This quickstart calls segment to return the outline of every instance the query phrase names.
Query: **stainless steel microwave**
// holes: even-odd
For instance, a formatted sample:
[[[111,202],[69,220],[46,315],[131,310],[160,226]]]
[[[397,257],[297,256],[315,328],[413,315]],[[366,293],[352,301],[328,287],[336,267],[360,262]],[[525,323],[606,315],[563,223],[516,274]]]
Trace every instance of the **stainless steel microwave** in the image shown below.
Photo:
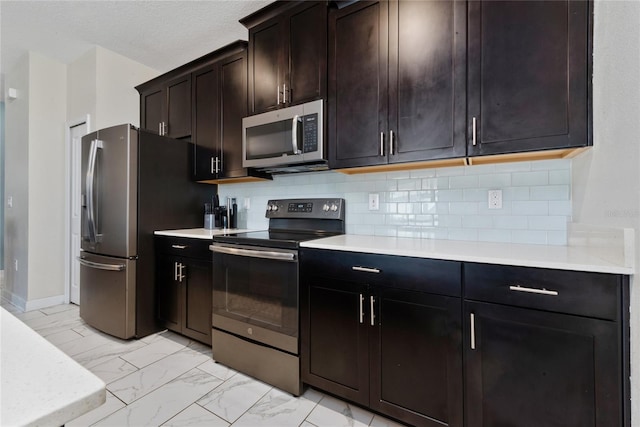
[[[327,161],[325,153],[323,135],[324,131],[323,108],[323,99],[243,118],[243,167],[249,167],[273,173],[306,171],[327,169]]]

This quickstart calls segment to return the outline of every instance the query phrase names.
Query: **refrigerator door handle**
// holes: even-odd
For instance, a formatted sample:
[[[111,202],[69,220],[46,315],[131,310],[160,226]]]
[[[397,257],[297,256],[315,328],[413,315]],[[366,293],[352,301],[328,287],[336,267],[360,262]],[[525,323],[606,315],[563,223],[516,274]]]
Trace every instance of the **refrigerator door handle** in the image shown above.
[[[104,264],[86,260],[81,257],[76,257],[81,265],[91,268],[110,271],[124,271],[126,267],[124,264]]]
[[[97,236],[95,212],[95,194],[95,168],[97,160],[97,150],[103,148],[103,142],[97,139],[91,141],[91,146],[89,156],[89,161],[86,178],[86,186],[85,190],[87,199],[87,211],[88,229],[90,242],[95,243],[97,242]]]

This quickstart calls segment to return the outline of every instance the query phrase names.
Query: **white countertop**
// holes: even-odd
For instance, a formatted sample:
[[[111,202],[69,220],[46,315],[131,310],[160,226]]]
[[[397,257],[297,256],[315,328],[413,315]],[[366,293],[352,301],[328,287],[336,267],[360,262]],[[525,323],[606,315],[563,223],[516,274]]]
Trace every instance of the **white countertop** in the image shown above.
[[[520,244],[477,242],[373,236],[345,234],[301,243],[301,247],[347,251],[438,259],[519,266],[632,275],[635,270],[625,264],[624,258],[605,248],[582,246],[564,246]]]
[[[201,239],[208,240],[212,240],[215,235],[234,234],[244,232],[254,231],[256,230],[242,229],[216,229],[194,228],[192,229],[187,229],[165,230],[155,231],[154,234],[158,235],[174,237],[181,237]]]
[[[0,405],[0,426],[11,426],[62,425],[103,404],[106,398],[105,383],[100,379],[68,356],[4,309],[0,308],[1,335],[0,380],[2,395]]]

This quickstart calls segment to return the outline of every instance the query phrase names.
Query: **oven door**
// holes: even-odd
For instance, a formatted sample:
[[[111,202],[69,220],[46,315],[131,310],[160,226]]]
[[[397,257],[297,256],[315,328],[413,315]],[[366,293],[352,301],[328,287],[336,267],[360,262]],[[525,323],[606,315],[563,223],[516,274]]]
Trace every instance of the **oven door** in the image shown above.
[[[298,255],[296,250],[288,250],[218,243],[214,242],[210,247],[213,253],[213,300],[212,327],[298,355]]]

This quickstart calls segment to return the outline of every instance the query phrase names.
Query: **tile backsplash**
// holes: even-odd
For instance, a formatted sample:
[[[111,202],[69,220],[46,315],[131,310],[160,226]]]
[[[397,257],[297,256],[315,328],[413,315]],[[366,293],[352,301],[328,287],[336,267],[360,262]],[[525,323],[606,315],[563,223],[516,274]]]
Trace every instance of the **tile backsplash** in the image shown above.
[[[273,181],[220,185],[218,191],[222,201],[227,197],[236,197],[239,208],[239,227],[265,230],[268,226],[265,211],[267,200],[276,198],[341,197],[346,200],[346,232],[352,234],[358,234],[477,241],[567,245],[567,225],[571,220],[571,160],[544,160],[539,161],[427,169],[409,171],[350,175],[332,171],[274,176]],[[488,209],[488,190],[502,189],[502,209]],[[368,204],[370,192],[379,194],[379,210],[371,211]]]

